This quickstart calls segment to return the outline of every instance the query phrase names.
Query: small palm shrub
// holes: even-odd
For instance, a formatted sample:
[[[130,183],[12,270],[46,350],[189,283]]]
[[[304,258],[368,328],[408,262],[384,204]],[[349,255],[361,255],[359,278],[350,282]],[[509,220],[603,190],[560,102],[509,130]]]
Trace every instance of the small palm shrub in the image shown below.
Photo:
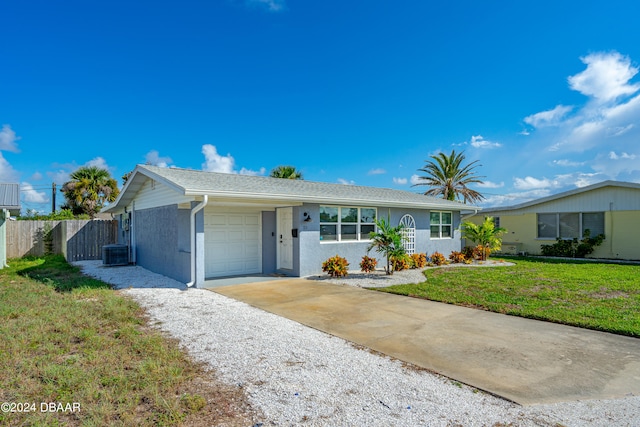
[[[327,272],[331,277],[342,277],[348,275],[348,268],[349,264],[345,258],[344,258],[337,255],[330,258],[323,262],[322,267],[323,272]]]
[[[361,271],[368,273],[374,271],[377,265],[377,259],[364,255],[361,260],[360,265]]]
[[[417,254],[412,254],[411,256],[413,263],[413,267],[411,268],[422,268],[426,267],[427,263],[427,257],[425,253],[415,253]]]
[[[444,255],[436,251],[431,256],[431,263],[434,265],[438,266],[446,264],[446,259]]]
[[[391,257],[391,262],[395,271],[400,271],[411,268],[413,263],[411,256],[405,253],[397,255]]]
[[[464,253],[456,251],[452,251],[450,255],[449,256],[449,260],[450,260],[454,263],[465,263],[466,259],[467,259]]]

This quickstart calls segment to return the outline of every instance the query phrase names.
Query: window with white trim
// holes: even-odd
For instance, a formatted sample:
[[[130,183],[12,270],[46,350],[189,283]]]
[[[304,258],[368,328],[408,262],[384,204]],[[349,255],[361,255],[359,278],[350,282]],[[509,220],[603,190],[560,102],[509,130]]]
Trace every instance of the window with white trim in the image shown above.
[[[565,239],[582,238],[587,228],[590,232],[590,236],[594,237],[600,234],[604,234],[604,212],[594,212],[590,213],[541,213],[537,214],[537,237],[540,239],[553,239],[560,238]]]
[[[447,238],[452,238],[452,223],[453,217],[452,212],[436,211],[430,211],[430,235],[432,239]]]
[[[337,241],[368,241],[370,232],[375,231],[375,221],[377,214],[377,208],[325,206],[320,206],[320,240],[324,242]]]

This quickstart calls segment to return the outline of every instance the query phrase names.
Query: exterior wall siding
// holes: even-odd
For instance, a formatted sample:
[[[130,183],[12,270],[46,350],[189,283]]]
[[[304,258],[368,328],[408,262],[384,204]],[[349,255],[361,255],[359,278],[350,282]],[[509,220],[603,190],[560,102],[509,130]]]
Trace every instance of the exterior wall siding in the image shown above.
[[[190,202],[195,198],[184,196],[163,184],[148,179],[140,189],[136,195],[135,208],[139,210],[165,206],[169,204],[181,204]]]
[[[359,271],[359,264],[362,256],[366,255],[370,241],[337,242],[323,243],[320,240],[319,205],[315,204],[306,204],[301,207],[294,208],[294,228],[299,228],[299,238],[294,240],[294,274],[304,277],[312,275],[324,274],[321,268],[322,262],[335,255],[345,257],[350,264],[350,271]],[[423,252],[429,255],[436,251],[440,252],[447,256],[452,251],[461,249],[460,232],[460,212],[453,212],[453,238],[430,239],[430,210],[412,209],[378,208],[377,214],[379,218],[390,219],[391,225],[397,225],[404,214],[412,214],[416,223],[416,252]],[[382,255],[372,250],[368,255],[377,258],[379,267],[387,264]],[[303,222],[303,216],[304,211],[312,217],[313,222]]]
[[[171,205],[154,208],[135,210],[134,221],[136,263],[141,266],[157,273],[162,274],[184,283],[190,281],[190,252],[189,229],[189,209],[178,209],[177,205]]]

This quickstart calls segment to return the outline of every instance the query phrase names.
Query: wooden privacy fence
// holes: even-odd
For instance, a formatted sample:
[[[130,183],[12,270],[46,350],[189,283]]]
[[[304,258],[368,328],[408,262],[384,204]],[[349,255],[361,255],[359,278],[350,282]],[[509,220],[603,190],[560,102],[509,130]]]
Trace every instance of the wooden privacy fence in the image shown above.
[[[117,243],[117,220],[64,220],[62,221],[7,221],[7,258],[19,258],[25,256],[41,256],[46,253],[63,254],[68,262],[87,260],[102,260],[102,246]]]

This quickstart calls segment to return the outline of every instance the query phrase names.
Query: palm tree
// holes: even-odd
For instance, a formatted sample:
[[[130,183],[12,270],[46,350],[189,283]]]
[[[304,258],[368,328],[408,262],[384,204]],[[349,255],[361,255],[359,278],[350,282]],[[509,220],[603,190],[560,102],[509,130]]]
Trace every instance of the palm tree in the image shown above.
[[[453,149],[450,155],[441,152],[436,155],[430,156],[432,160],[427,160],[425,166],[418,170],[428,174],[417,178],[422,181],[413,186],[426,185],[434,187],[427,191],[423,194],[431,196],[438,196],[442,195],[446,200],[454,200],[462,198],[464,203],[480,201],[485,198],[482,194],[466,186],[473,183],[482,183],[483,176],[476,176],[474,170],[477,165],[478,160],[472,162],[464,166],[462,164],[465,158],[464,152],[458,154]]]
[[[70,175],[71,179],[62,186],[61,191],[64,195],[67,201],[63,209],[71,209],[75,215],[82,214],[88,214],[92,219],[100,211],[106,202],[114,202],[119,192],[116,180],[112,178],[108,170],[99,168],[95,166],[82,166]]]
[[[486,217],[481,225],[478,225],[469,221],[464,222],[462,225],[463,233],[462,231],[463,238],[468,239],[478,244],[483,247],[482,256],[482,260],[486,260],[487,255],[492,251],[499,250],[501,249],[502,239],[501,237],[507,230],[501,227],[495,227],[494,217]]]
[[[369,235],[371,242],[367,250],[367,252],[375,248],[377,252],[385,255],[386,259],[386,274],[392,275],[396,267],[391,265],[391,259],[401,256],[405,253],[403,242],[402,230],[404,226],[401,224],[395,227],[392,227],[389,220],[385,221],[383,217],[378,220],[375,220],[377,231],[370,232]]]
[[[277,178],[294,179],[298,179],[302,180],[303,176],[302,172],[298,171],[294,166],[282,165],[278,166],[271,170],[270,177]]]

